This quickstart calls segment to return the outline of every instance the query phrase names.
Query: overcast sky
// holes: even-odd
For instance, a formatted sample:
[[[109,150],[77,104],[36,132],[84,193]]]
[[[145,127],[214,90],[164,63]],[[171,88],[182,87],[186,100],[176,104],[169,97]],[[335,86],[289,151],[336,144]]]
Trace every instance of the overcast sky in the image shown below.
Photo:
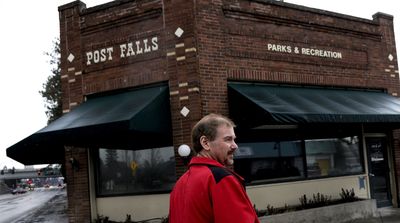
[[[1,108],[0,123],[0,168],[7,167],[23,168],[23,165],[7,157],[5,152],[7,148],[46,126],[47,118],[45,114],[44,100],[38,92],[42,89],[43,84],[51,73],[51,68],[48,62],[49,58],[43,54],[52,51],[54,41],[59,35],[58,6],[73,2],[66,0],[43,0],[37,1],[27,0],[21,1],[5,0],[0,2],[0,25],[1,29],[0,40],[0,65],[1,70],[0,93]],[[367,1],[363,0],[285,0],[287,2],[368,19],[372,19],[372,15],[379,11],[394,16],[395,31],[398,53],[400,48],[400,10],[395,6],[396,0]],[[87,7],[91,7],[110,1],[108,0],[83,0]]]

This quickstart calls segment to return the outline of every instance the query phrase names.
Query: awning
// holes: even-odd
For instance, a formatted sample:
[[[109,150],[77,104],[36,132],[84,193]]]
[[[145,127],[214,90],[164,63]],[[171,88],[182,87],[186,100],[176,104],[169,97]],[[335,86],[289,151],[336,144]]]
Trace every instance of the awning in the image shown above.
[[[250,128],[263,125],[280,124],[339,123],[387,123],[389,124],[400,123],[400,100],[383,92],[377,91],[308,87],[300,87],[241,83],[229,83],[229,98],[230,114],[235,121]]]
[[[169,145],[172,145],[172,133],[168,86],[157,86],[155,87],[143,88],[111,95],[93,97],[75,108],[70,112],[64,115],[44,128],[35,133],[12,146],[7,149],[7,156],[26,165],[52,163],[63,163],[64,159],[64,146],[113,148],[124,149],[134,149],[151,148]]]

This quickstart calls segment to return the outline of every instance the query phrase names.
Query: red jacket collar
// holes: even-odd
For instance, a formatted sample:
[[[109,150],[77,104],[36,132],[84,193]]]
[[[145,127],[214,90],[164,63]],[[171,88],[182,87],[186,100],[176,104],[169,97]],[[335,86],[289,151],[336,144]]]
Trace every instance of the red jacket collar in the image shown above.
[[[226,169],[237,177],[242,181],[244,180],[242,177],[233,171],[227,168],[223,165],[215,160],[208,158],[204,157],[200,157],[194,156],[196,157],[191,158],[191,160],[189,164],[189,167],[195,165],[210,165],[219,167],[224,168]]]
[[[224,166],[215,160],[209,158],[203,157],[198,157],[196,156],[192,158],[189,164],[189,166],[196,165],[209,165],[221,167],[225,168]]]

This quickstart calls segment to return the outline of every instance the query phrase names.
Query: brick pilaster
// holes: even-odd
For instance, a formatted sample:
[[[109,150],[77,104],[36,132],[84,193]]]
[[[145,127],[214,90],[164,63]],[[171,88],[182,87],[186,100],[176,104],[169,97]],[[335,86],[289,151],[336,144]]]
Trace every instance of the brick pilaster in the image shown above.
[[[62,93],[63,112],[66,113],[68,112],[83,101],[82,90],[82,66],[81,49],[80,14],[83,9],[86,8],[85,4],[81,2],[72,2],[72,3],[59,7],[60,17],[60,48],[62,53],[61,56],[61,71]]]
[[[201,109],[200,86],[198,74],[198,67],[197,56],[198,52],[195,34],[195,26],[194,19],[195,15],[194,8],[194,2],[185,0],[171,1],[165,0],[164,5],[165,31],[166,43],[167,65],[167,71],[169,78],[172,122],[174,139],[173,143],[176,151],[180,144],[191,144],[190,134],[193,124],[201,118]],[[180,175],[185,169],[181,159],[177,159],[177,174]],[[176,154],[177,158],[180,155]]]
[[[66,178],[67,184],[68,206],[68,212],[67,210],[68,218],[70,223],[91,223],[90,201],[89,190],[88,161],[88,153],[86,148],[66,147],[65,150]]]
[[[80,13],[87,7],[84,3],[77,1],[66,5],[59,7],[60,17],[60,38],[61,60],[61,76],[63,113],[67,113],[83,101],[82,86],[82,65],[81,50]],[[65,151],[66,177],[67,183],[68,207],[68,214],[69,222],[75,223],[91,222],[91,217],[89,195],[89,191],[88,164],[87,149],[83,148],[75,148],[67,147]],[[72,166],[71,158],[80,167]]]

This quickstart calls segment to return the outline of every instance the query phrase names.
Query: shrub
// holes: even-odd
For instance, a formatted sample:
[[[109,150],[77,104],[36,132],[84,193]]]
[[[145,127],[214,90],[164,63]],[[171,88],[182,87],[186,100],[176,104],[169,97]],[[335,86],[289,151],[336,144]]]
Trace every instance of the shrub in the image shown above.
[[[356,195],[355,197],[354,188],[350,189],[352,190],[344,189],[342,187],[340,195],[342,203],[343,202],[351,202],[359,200],[359,199]]]
[[[311,199],[307,199],[307,197],[305,194],[301,197],[299,198],[302,209],[314,208],[319,207],[325,206],[329,204],[331,200],[331,196],[324,195],[320,193],[316,193],[318,194],[313,194],[313,198]]]

